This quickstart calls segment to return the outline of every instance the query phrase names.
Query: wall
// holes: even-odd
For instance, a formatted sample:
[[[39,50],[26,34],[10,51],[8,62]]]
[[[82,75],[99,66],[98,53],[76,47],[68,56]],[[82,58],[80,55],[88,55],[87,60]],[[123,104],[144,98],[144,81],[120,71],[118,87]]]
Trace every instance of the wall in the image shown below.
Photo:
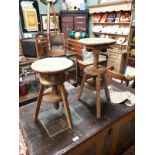
[[[40,1],[41,0],[37,0],[38,2],[40,14],[46,14],[47,12],[47,6]],[[59,12],[61,8],[62,0],[57,0],[57,1],[54,5],[55,12]]]
[[[39,9],[40,14],[46,14],[47,12],[47,6],[44,4],[39,0],[36,1],[38,1]],[[63,0],[57,0],[57,1],[54,6],[55,12],[59,12],[61,9],[61,5]],[[98,4],[98,0],[87,0],[87,5],[89,9],[89,6]],[[92,29],[92,25],[91,22],[92,24],[91,20],[92,20],[90,17],[89,22],[89,37],[91,35]],[[22,29],[21,32],[22,34]]]
[[[40,14],[46,14],[47,12],[47,5],[43,4],[40,0],[36,0],[38,1],[39,10]],[[62,0],[56,0],[58,1],[54,4],[54,8],[55,12],[59,12],[61,8]],[[19,26],[20,24],[19,28],[20,27],[19,33],[20,33],[22,37],[23,35],[23,34],[21,26],[21,22],[19,20]],[[31,33],[33,35],[36,33]],[[20,17],[19,16],[19,18],[20,18]]]
[[[97,5],[98,4],[98,0],[87,0],[87,5],[89,10],[89,6],[93,5]],[[90,16],[89,21],[89,36],[91,36],[92,32],[92,18]]]

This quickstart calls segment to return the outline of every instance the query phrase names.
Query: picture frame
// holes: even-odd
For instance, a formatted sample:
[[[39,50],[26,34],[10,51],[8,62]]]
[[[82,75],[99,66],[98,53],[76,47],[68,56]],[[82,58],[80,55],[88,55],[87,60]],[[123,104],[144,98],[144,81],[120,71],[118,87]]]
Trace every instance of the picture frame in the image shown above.
[[[41,25],[42,31],[46,31],[47,29],[47,14],[41,14]],[[52,15],[50,15],[50,29],[51,31],[55,31],[54,18],[54,16]],[[57,25],[58,27],[56,28],[57,30],[59,26],[59,17],[60,16],[56,15]]]
[[[22,37],[25,38],[24,35],[25,34],[31,34],[32,32],[36,32],[41,31],[40,20],[40,15],[38,1],[36,0],[28,0],[30,1],[24,0],[19,0],[19,7],[20,21],[21,29],[23,33],[22,32]],[[22,10],[24,10],[22,6],[22,2],[26,2],[33,3],[33,7],[36,11],[37,17],[35,17],[35,16],[34,13],[35,15],[34,10],[32,14],[30,13],[31,15],[27,22],[25,17],[28,16],[24,13],[26,12]],[[29,21],[33,21],[32,23],[30,22],[29,24]]]

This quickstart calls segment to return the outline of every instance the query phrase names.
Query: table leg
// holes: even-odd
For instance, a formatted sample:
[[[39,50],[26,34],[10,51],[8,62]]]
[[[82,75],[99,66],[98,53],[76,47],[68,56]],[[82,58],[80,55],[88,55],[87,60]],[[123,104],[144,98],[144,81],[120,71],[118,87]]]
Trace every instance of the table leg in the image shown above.
[[[37,121],[39,112],[40,111],[40,107],[43,96],[44,88],[44,84],[43,86],[42,83],[40,88],[38,97],[35,110],[34,115],[34,121]]]
[[[59,94],[58,93],[57,86],[52,86],[52,93],[55,95]],[[59,108],[59,102],[54,104],[54,107],[57,111]]]
[[[64,103],[64,108],[67,120],[67,123],[69,128],[73,128],[73,124],[71,115],[68,102],[67,97],[65,94],[65,90],[64,85],[63,83],[60,87],[60,91],[62,99],[63,105]]]
[[[97,118],[100,118],[101,116],[101,109],[100,96],[100,76],[97,76],[96,79],[96,114]]]
[[[77,96],[77,100],[79,101],[80,100],[80,96],[81,96],[84,85],[85,82],[87,78],[87,74],[85,72],[84,75],[79,89]]]

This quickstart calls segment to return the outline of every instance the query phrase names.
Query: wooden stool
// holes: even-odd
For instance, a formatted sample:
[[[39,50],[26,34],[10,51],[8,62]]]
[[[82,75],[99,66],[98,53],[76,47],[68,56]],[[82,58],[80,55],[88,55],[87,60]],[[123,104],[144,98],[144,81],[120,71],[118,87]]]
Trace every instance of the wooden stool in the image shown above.
[[[90,89],[96,90],[96,117],[99,118],[101,117],[101,113],[100,96],[100,91],[101,89],[105,89],[106,98],[109,100],[110,100],[110,95],[108,89],[107,83],[105,75],[107,69],[105,67],[98,65],[99,54],[102,49],[107,49],[108,46],[113,44],[116,42],[112,39],[100,38],[87,38],[85,39],[81,39],[79,42],[86,46],[86,48],[89,50],[87,51],[92,50],[93,54],[93,60],[94,58],[93,65],[88,66],[84,69],[84,73],[80,88],[78,92],[77,99],[78,100],[80,100],[80,96],[81,96],[85,81],[86,83],[87,81],[87,85],[86,86]],[[91,78],[94,78],[91,80],[87,80]]]
[[[42,99],[43,99],[48,102],[52,102],[55,105],[62,101],[66,115],[68,127],[71,128],[73,128],[73,124],[72,122],[71,115],[67,98],[68,95],[63,83],[65,82],[65,77],[64,72],[73,66],[73,62],[70,60],[66,58],[45,58],[35,62],[31,65],[32,69],[37,72],[40,73],[40,81],[41,85],[39,93],[35,110],[34,115],[34,121],[37,121],[40,109],[40,107]],[[44,91],[46,85],[51,87],[49,88]]]

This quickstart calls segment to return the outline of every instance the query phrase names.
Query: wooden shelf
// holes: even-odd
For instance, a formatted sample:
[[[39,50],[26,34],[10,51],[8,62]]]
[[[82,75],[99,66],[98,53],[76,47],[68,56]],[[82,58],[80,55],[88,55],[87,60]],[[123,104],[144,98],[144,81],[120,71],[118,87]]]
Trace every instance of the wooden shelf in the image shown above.
[[[25,60],[27,61],[21,62],[19,62],[19,65],[20,67],[29,65],[33,63],[33,62],[37,60],[37,58],[29,58],[29,57]]]
[[[124,36],[128,36],[130,34],[116,34],[110,33],[98,32],[91,32],[95,34],[100,34],[111,35]]]
[[[130,56],[127,58],[130,60],[135,60],[135,58]]]
[[[124,46],[129,46],[126,44],[127,45],[123,44],[120,44],[117,43],[113,45]]]
[[[106,25],[130,25],[130,22],[111,22],[107,23],[109,22],[101,23],[97,23],[93,22],[93,24],[97,24]]]
[[[23,104],[25,102],[29,102],[30,100],[37,99],[38,93],[39,92],[35,92],[31,93],[32,92],[28,93],[28,94],[24,96],[20,96],[19,99],[19,105]]]
[[[110,6],[114,7],[116,5],[123,4],[127,5],[125,4],[131,4],[133,0],[128,0],[124,1],[120,0],[121,1],[116,1],[104,2],[100,3],[102,4],[93,5],[89,6],[89,10],[91,8],[97,8],[101,7]]]

